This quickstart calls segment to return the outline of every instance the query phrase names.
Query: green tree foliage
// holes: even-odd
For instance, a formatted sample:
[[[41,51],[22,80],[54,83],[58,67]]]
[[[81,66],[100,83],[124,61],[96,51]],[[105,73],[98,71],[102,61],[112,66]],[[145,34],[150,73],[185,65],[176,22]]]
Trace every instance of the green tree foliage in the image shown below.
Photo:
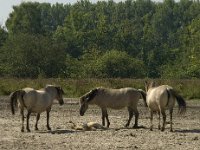
[[[76,3],[63,5],[57,3],[53,5],[48,3],[28,2],[22,2],[19,6],[15,6],[6,23],[8,34],[2,27],[0,31],[0,47],[1,54],[0,75],[8,75],[20,77],[36,77],[41,74],[47,77],[57,77],[59,76],[73,78],[104,78],[108,77],[131,78],[141,78],[145,77],[154,78],[199,78],[200,73],[199,64],[199,30],[200,4],[198,0],[197,1],[181,0],[178,2],[174,0],[165,0],[162,2],[154,2],[150,0],[128,0],[117,3],[113,1],[100,1],[96,3],[92,3],[88,0],[81,0]]]
[[[7,38],[8,34],[5,29],[4,27],[0,26],[0,47],[3,46],[3,45]]]
[[[65,54],[63,50],[61,45],[56,45],[59,43],[54,43],[52,40],[47,37],[41,36],[40,35],[36,36],[28,34],[19,34],[14,36],[9,37],[5,44],[2,48],[1,50],[3,54],[2,58],[0,58],[4,60],[4,63],[0,65],[2,65],[6,66],[5,70],[5,74],[18,77],[30,77],[34,78],[40,76],[38,75],[42,75],[45,77],[58,77],[58,75],[63,73],[65,68]]]
[[[5,29],[4,27],[0,26],[0,64],[3,64],[4,60],[3,59],[3,54],[1,50],[2,47],[5,43],[7,39],[8,35],[8,34]],[[4,71],[4,66],[2,65],[0,65],[0,76],[2,76]]]
[[[115,51],[117,50],[113,50],[108,52],[107,52],[101,57],[97,60],[97,69],[100,74],[101,75],[99,76],[113,78],[111,77],[118,78],[141,78],[145,77],[145,68],[142,61],[135,59],[130,56],[125,52]]]
[[[6,26],[9,32],[15,34],[19,32],[21,33],[38,34],[43,34],[43,35],[47,34],[47,35],[51,33],[56,30],[58,26],[62,25],[64,22],[64,20],[68,13],[67,7],[65,8],[66,7],[62,4],[57,4],[51,6],[49,3],[26,2],[28,3],[23,2],[21,5],[13,7],[14,11],[11,13],[9,18],[6,22]]]

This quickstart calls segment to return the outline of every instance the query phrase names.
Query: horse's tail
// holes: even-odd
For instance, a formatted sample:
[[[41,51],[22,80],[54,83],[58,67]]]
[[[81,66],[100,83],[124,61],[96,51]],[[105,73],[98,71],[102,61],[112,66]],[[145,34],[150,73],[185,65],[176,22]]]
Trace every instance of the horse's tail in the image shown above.
[[[145,106],[147,107],[146,96],[146,92],[141,89],[138,89],[138,90],[142,96]]]
[[[15,107],[17,103],[18,98],[20,101],[20,102],[24,103],[23,97],[25,93],[25,91],[23,90],[18,90],[16,91],[12,93],[11,92],[10,99],[11,111],[14,116],[15,112]],[[22,105],[24,105],[23,103]]]
[[[180,96],[177,92],[172,89],[167,89],[176,99],[179,106],[179,113],[181,114],[185,112],[186,112],[186,102],[182,96]]]

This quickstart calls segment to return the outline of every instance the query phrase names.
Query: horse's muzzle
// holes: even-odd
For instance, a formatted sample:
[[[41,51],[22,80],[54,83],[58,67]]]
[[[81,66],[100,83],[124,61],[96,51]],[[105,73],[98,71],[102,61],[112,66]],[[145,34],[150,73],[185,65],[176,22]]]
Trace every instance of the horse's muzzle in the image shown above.
[[[84,114],[84,112],[80,111],[80,115],[83,116]]]

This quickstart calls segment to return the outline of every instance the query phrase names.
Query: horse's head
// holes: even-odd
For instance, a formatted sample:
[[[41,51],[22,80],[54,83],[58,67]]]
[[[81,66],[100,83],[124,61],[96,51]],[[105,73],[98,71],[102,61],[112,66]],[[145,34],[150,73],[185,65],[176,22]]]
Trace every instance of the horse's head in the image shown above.
[[[80,114],[82,117],[88,108],[88,103],[95,97],[98,92],[98,89],[94,88],[96,89],[94,89],[87,93],[83,96],[80,98],[80,106],[81,104],[80,109]]]
[[[57,92],[56,98],[61,106],[62,105],[64,104],[63,97],[64,92],[62,88],[60,87],[55,87]]]

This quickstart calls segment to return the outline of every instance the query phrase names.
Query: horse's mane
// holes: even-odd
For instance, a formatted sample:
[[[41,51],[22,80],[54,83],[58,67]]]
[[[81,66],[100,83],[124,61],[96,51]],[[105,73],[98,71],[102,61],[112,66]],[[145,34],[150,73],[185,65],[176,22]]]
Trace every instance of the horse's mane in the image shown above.
[[[91,90],[87,93],[82,96],[81,99],[86,99],[87,101],[88,102],[92,100],[97,94],[100,88],[95,88]]]

